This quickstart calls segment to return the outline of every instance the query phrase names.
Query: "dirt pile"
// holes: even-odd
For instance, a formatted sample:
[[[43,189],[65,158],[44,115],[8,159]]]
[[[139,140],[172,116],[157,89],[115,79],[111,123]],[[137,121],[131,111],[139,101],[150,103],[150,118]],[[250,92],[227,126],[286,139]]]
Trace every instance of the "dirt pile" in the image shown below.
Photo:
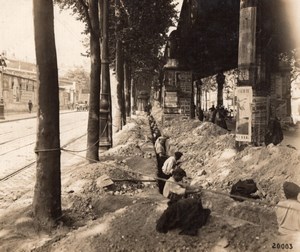
[[[272,251],[272,244],[280,240],[276,237],[277,227],[276,219],[273,207],[246,201],[242,202],[237,202],[223,194],[228,194],[233,183],[240,179],[252,178],[259,183],[267,194],[265,201],[275,203],[281,196],[279,192],[282,184],[285,179],[299,182],[299,153],[295,150],[286,146],[248,147],[239,152],[235,149],[234,135],[227,131],[209,122],[202,123],[197,120],[174,120],[163,126],[160,121],[161,117],[161,111],[156,111],[155,118],[163,134],[171,137],[172,151],[180,150],[184,153],[182,167],[186,170],[194,185],[198,185],[206,189],[201,195],[204,206],[212,209],[212,215],[208,224],[201,229],[197,237],[191,237],[179,236],[177,229],[164,235],[158,234],[155,230],[156,221],[166,207],[166,203],[161,195],[159,195],[155,184],[134,184],[123,182],[107,189],[97,187],[97,180],[103,175],[107,174],[111,177],[120,178],[131,177],[135,178],[139,174],[148,175],[154,164],[148,165],[150,159],[144,158],[143,144],[149,141],[149,136],[141,129],[148,126],[144,120],[141,128],[137,120],[119,132],[118,146],[109,151],[102,157],[105,161],[101,164],[90,165],[75,176],[78,181],[80,178],[89,180],[81,194],[79,199],[74,200],[73,208],[77,209],[78,217],[89,220],[89,224],[77,229],[61,241],[57,242],[53,251],[59,251],[60,247],[69,248],[74,248],[74,243],[80,250],[95,251],[100,247],[108,251],[171,251],[175,250],[182,251]],[[87,237],[78,244],[75,237]],[[131,146],[143,151],[137,153]]]
[[[248,147],[239,152],[235,149],[234,135],[209,122],[202,123],[197,120],[174,120],[165,125],[161,125],[161,109],[153,107],[153,114],[162,133],[170,136],[173,151],[179,150],[184,153],[182,167],[186,170],[194,185],[198,185],[206,189],[201,195],[204,207],[210,208],[212,213],[207,225],[201,228],[198,235],[194,237],[178,235],[178,230],[171,231],[166,234],[161,234],[155,231],[156,222],[167,206],[167,200],[159,194],[155,182],[138,182],[133,180],[138,179],[151,180],[156,175],[155,159],[147,154],[154,152],[146,116],[133,118],[122,130],[115,135],[114,142],[115,147],[100,155],[100,163],[82,165],[71,169],[62,181],[63,187],[62,195],[63,213],[62,225],[44,238],[48,241],[41,244],[39,235],[29,237],[16,231],[10,233],[20,235],[14,237],[11,244],[1,248],[5,251],[32,251],[38,252],[53,251],[186,251],[214,252],[227,251],[239,252],[250,251],[274,251],[272,244],[282,242],[277,236],[277,224],[273,207],[246,201],[238,202],[225,195],[229,193],[232,184],[239,179],[252,178],[260,184],[267,194],[265,201],[275,202],[282,196],[278,193],[284,180],[291,180],[299,183],[299,152],[286,146]],[[27,246],[22,250],[16,244],[16,239]],[[115,181],[105,187],[108,178]],[[291,240],[283,242],[291,243]]]
[[[178,120],[174,119],[162,125],[161,131],[166,135],[170,136],[171,149],[174,151],[178,150],[184,153],[182,160],[182,167],[193,180],[193,184],[200,185],[205,188],[214,189],[220,189],[226,192],[230,191],[231,185],[240,179],[253,179],[260,184],[267,195],[266,199],[275,204],[282,195],[279,194],[283,182],[287,180],[300,184],[300,174],[299,170],[300,164],[300,156],[298,151],[291,147],[271,144],[265,147],[256,147],[248,146],[243,150],[238,152],[235,147],[235,136],[229,132],[210,122],[201,122],[198,120]],[[160,121],[160,115],[161,111],[157,110],[156,115],[157,121]]]
[[[290,146],[286,145],[279,145],[275,146],[272,144],[262,147],[257,147],[249,146],[241,151],[237,151],[235,147],[235,135],[209,122],[201,122],[197,120],[181,120],[175,119],[162,124],[161,117],[161,110],[157,109],[154,113],[163,134],[167,135],[171,138],[170,142],[173,152],[178,150],[184,153],[182,160],[182,168],[186,170],[187,174],[191,179],[191,184],[204,188],[202,195],[203,203],[213,211],[213,215],[229,220],[235,228],[231,235],[226,236],[226,240],[232,245],[231,249],[236,249],[242,251],[256,251],[259,247],[259,251],[267,251],[272,250],[263,246],[270,238],[270,233],[276,234],[277,230],[276,215],[275,217],[274,206],[280,199],[284,199],[282,191],[282,185],[284,181],[291,181],[300,184],[300,157],[299,152]],[[239,180],[244,180],[246,179],[252,179],[259,184],[266,195],[258,194],[261,198],[254,203],[249,201],[241,202],[236,202],[228,197],[233,184]],[[233,223],[236,219],[237,227]]]
[[[127,123],[122,129],[122,130],[114,134],[113,141],[113,148],[112,148],[105,152],[101,153],[101,157],[114,156],[120,156],[125,157],[138,156],[147,158],[151,158],[153,154],[149,154],[144,148],[145,145],[151,143],[152,139],[149,130],[144,130],[149,128],[148,122],[146,118],[134,117],[129,119]]]

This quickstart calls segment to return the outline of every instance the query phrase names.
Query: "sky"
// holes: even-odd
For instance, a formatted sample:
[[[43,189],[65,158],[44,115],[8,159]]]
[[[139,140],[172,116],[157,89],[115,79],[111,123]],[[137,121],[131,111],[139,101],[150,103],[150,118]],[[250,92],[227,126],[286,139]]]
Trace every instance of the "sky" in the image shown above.
[[[7,53],[7,57],[9,58],[14,56],[17,59],[35,63],[35,55],[34,36],[33,21],[32,0],[0,0],[0,30],[1,34],[0,39],[0,53],[4,51]],[[90,62],[88,58],[81,56],[81,53],[85,53],[85,49],[81,41],[86,37],[81,33],[84,29],[84,24],[79,21],[68,11],[60,11],[58,7],[55,6],[54,11],[54,21],[58,68],[63,71],[63,70],[77,66],[82,66],[86,69],[89,69]],[[179,11],[183,0],[173,0],[179,3],[177,8]]]

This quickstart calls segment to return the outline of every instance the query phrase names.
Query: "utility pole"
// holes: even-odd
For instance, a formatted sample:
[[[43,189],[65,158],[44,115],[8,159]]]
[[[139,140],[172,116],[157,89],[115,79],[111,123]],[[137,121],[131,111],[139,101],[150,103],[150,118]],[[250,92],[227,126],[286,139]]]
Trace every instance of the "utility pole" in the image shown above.
[[[101,41],[102,39],[101,48],[101,72],[102,84],[100,92],[100,150],[107,150],[112,147],[112,143],[111,143],[109,135],[109,128],[108,124],[109,120],[110,106],[109,98],[110,94],[110,87],[109,64],[109,59],[108,36],[108,25],[109,9],[109,5],[108,0],[99,0],[100,7],[101,23]]]

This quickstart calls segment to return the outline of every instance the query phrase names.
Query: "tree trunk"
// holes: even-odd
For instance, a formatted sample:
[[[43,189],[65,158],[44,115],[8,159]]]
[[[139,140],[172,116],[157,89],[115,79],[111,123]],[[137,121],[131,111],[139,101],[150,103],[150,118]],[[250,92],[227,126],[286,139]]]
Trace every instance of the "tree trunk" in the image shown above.
[[[128,61],[125,60],[124,63],[124,71],[125,81],[124,86],[125,100],[126,116],[128,116],[129,118],[131,111],[131,98],[130,100],[131,94],[131,76],[130,67]]]
[[[124,69],[123,48],[122,41],[117,37],[119,37],[120,25],[120,0],[115,0],[115,13],[117,21],[116,22],[116,26],[115,30],[116,34],[116,68],[117,90],[117,108],[116,110],[114,123],[117,129],[116,128],[117,131],[121,130],[123,125],[124,125],[124,93]],[[126,121],[126,117],[125,115],[125,119]]]
[[[205,91],[205,111],[209,110],[208,109],[208,103],[207,105],[208,100],[207,95],[208,91],[206,89]]]
[[[132,110],[132,114],[136,114],[135,113],[137,109],[136,94],[136,87],[135,80],[136,82],[135,78],[132,78],[131,81],[131,100]]]
[[[217,106],[222,106],[223,104],[223,90],[225,81],[225,77],[223,73],[218,73],[216,77],[217,87]]]
[[[36,149],[37,170],[36,171],[36,182],[34,191],[33,208],[35,222],[39,228],[46,229],[53,227],[61,216],[61,183],[60,160],[59,114],[59,99],[58,76],[56,50],[54,34],[53,13],[53,4],[52,0],[33,0],[34,27],[36,54],[36,60],[38,72],[37,78],[39,83],[38,96],[38,109],[37,113],[38,123]]]
[[[90,98],[88,123],[87,136],[87,152],[86,156],[90,163],[95,162],[99,160],[99,112],[100,90],[100,44],[99,27],[98,4],[98,0],[89,0],[89,17],[91,22],[90,41],[91,66],[90,81]]]

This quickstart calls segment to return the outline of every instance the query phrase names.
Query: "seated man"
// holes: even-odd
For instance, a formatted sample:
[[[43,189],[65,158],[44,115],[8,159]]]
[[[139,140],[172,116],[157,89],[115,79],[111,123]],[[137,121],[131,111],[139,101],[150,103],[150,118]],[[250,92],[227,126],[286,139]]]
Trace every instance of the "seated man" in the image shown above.
[[[157,138],[155,142],[155,151],[158,156],[165,156],[166,154],[164,145],[165,143],[165,138],[162,136],[161,136]]]
[[[158,158],[158,171],[157,176],[160,178],[164,179],[168,179],[172,176],[172,172],[175,167],[176,167],[177,161],[182,155],[182,153],[180,152],[175,152],[175,155],[168,158],[164,160],[163,164],[162,165],[159,161],[163,160],[161,159],[163,158]],[[162,193],[164,188],[165,182],[164,180],[158,180],[158,182],[159,192]]]
[[[186,173],[183,169],[179,168],[176,168],[173,172],[172,177],[169,178],[166,182],[163,191],[163,196],[170,199],[169,205],[170,204],[171,204],[176,201],[177,201],[182,198],[185,198],[188,193],[192,193],[197,192],[200,190],[198,189],[194,189],[191,187],[187,185],[183,186],[182,184],[178,184],[178,182],[182,182],[183,178],[186,177]]]
[[[182,157],[183,153],[179,152],[175,152],[174,155],[174,156],[169,157],[164,163],[162,167],[162,170],[165,175],[167,175],[171,176],[173,171],[176,167],[178,160]]]
[[[300,234],[300,203],[297,199],[298,195],[300,192],[300,187],[294,183],[290,182],[284,182],[283,187],[284,192],[286,199],[278,202],[276,210],[277,221],[279,226],[279,232],[286,235],[289,234],[293,234],[299,232],[299,236]]]
[[[188,193],[199,191],[197,189],[193,189],[189,187],[180,185],[176,182],[180,182],[186,174],[184,170],[180,168],[178,168],[173,171],[172,177],[166,182],[163,193],[164,196],[170,199],[168,203],[168,207],[163,213],[161,217],[157,221],[156,229],[158,232],[167,233],[170,229],[181,228],[180,234],[189,235],[197,235],[198,229],[205,225],[211,212],[209,209],[204,209],[200,199],[189,198],[185,198]]]

